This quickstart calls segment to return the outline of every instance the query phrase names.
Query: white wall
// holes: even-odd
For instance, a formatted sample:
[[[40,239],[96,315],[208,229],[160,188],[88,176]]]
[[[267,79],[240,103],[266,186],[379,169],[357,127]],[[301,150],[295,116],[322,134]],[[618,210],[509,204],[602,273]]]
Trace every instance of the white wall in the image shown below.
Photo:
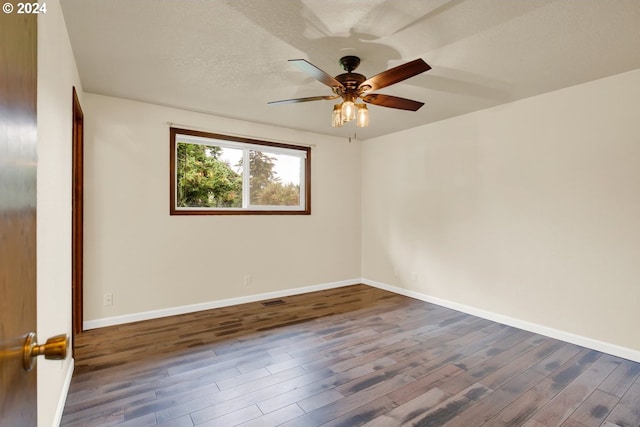
[[[89,321],[279,291],[360,278],[360,143],[349,143],[345,140],[92,94],[86,92],[83,104],[85,115],[85,321]],[[169,216],[169,128],[167,121],[209,130],[314,145],[312,149],[312,214],[308,216],[275,215],[255,216]],[[113,306],[103,306],[103,293],[113,293]],[[252,275],[252,283],[248,287],[243,284],[244,274]]]
[[[640,317],[640,142],[640,70],[634,71],[364,142],[362,153],[362,273],[365,278],[445,300],[640,352],[640,334],[636,333]]]
[[[72,86],[76,88],[82,98],[82,90],[60,6],[58,0],[47,0],[47,14],[38,16],[38,97],[37,101],[38,127],[37,224],[37,323],[39,340],[44,341],[51,336],[65,333],[71,336],[71,206]],[[37,364],[38,386],[38,426],[58,425],[73,367],[71,357],[63,361],[47,361],[41,358]]]

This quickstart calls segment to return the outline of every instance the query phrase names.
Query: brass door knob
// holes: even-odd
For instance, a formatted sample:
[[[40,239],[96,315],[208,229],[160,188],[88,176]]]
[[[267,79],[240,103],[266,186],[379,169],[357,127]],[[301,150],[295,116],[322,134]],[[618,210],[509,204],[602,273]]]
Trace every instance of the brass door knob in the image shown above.
[[[44,355],[45,359],[56,360],[63,360],[66,358],[69,339],[66,334],[58,335],[48,339],[44,345],[37,345],[37,334],[31,331],[27,336],[23,348],[23,364],[24,368],[27,372],[31,371],[36,364],[37,356]]]

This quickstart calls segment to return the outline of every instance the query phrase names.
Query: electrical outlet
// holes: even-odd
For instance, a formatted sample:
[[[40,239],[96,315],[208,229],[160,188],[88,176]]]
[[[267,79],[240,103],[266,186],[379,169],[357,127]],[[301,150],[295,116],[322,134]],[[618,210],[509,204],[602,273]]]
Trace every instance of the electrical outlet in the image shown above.
[[[246,286],[250,286],[252,282],[252,276],[248,274],[245,274],[243,280],[244,285]]]
[[[112,306],[113,304],[113,295],[110,293],[105,293],[103,297],[103,305],[106,306]]]
[[[413,281],[417,281],[418,277],[418,276],[417,272],[412,272],[411,275],[411,280]]]

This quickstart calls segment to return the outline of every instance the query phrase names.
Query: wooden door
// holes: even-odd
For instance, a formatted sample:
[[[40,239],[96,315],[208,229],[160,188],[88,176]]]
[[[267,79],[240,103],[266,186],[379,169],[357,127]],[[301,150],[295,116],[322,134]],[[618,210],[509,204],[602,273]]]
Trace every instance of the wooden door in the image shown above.
[[[36,371],[26,372],[23,367],[23,357],[22,346],[28,333],[36,330],[36,180],[37,158],[36,97],[37,71],[37,22],[36,15],[9,13],[5,10],[0,16],[0,426],[15,426],[28,427],[37,425],[37,390]]]

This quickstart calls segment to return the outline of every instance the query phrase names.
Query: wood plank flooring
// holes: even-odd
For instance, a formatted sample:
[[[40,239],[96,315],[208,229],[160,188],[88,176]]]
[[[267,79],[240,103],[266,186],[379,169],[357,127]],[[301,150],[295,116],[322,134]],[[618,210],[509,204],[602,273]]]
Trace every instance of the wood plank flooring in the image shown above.
[[[254,303],[88,331],[79,337],[76,348],[76,366],[61,425],[70,426],[261,427],[277,426],[296,427],[488,426],[640,427],[640,364],[367,286],[357,285],[284,298],[284,304],[270,306]]]

